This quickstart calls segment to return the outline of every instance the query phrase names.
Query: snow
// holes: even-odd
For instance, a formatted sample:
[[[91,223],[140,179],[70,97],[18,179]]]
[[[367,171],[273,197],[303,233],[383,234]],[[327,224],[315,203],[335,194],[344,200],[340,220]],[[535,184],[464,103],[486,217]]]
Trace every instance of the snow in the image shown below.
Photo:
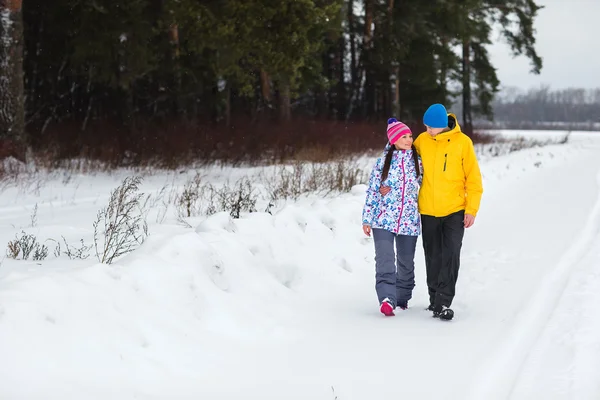
[[[561,139],[568,135],[574,134],[577,135],[593,135],[597,132],[575,131],[553,130],[500,130],[491,129],[487,130],[482,130],[482,132],[506,138],[521,138],[531,140],[543,141]]]
[[[444,324],[423,310],[428,305],[421,241],[417,244],[415,292],[409,309],[390,319],[379,315],[374,287],[373,242],[362,234],[360,221],[365,185],[355,186],[350,193],[324,198],[313,194],[279,206],[270,214],[258,211],[233,220],[227,213],[186,219],[192,229],[177,223],[174,213],[157,203],[148,216],[150,236],[142,246],[110,265],[99,264],[93,256],[81,261],[52,255],[53,242],[47,259],[35,262],[5,258],[0,267],[0,394],[1,399],[196,399],[363,399],[391,397],[417,399],[590,399],[600,397],[600,314],[598,310],[600,266],[600,134],[572,133],[568,143],[502,153],[499,157],[482,156],[481,166],[485,190],[476,224],[466,232],[453,321]],[[5,244],[23,230],[44,239],[92,242],[92,224],[99,209],[105,206],[111,191],[131,170],[108,174],[53,173],[24,176],[0,192],[0,240]],[[154,194],[164,191],[171,197],[195,171],[145,172],[143,191]],[[265,173],[259,168],[211,168],[203,169],[206,181],[217,183]],[[368,170],[374,158],[359,161]]]
[[[521,369],[521,376],[515,389],[515,398],[525,399],[537,394],[544,398],[596,398],[600,392],[600,340],[598,336],[600,312],[596,306],[600,298],[597,288],[600,283],[600,189],[598,196],[584,228],[577,236],[576,240],[560,260],[554,271],[547,277],[543,288],[536,295],[537,302],[532,305],[529,313],[532,317],[531,333],[536,332],[535,343],[530,344],[531,351],[530,360]],[[541,304],[543,300],[552,302],[552,308]],[[598,190],[600,187],[600,172],[597,176]]]

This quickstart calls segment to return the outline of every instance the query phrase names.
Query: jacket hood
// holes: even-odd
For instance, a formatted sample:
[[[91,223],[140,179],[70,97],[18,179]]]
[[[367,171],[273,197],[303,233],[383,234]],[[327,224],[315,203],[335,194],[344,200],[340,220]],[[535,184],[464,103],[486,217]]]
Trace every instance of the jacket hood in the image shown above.
[[[448,126],[451,130],[456,129],[458,129],[459,132],[461,129],[459,123],[458,125],[458,120],[455,114],[451,113],[449,113],[448,116]]]
[[[458,120],[455,114],[449,112],[448,117],[448,125],[449,131],[444,132],[439,134],[431,138],[435,140],[445,138],[449,138],[459,133],[462,133],[461,128],[458,122]]]

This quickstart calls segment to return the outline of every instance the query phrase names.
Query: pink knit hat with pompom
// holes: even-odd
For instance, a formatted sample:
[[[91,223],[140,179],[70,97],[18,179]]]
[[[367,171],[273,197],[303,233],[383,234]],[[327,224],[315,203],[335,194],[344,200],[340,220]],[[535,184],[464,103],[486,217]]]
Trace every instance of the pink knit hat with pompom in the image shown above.
[[[390,118],[388,121],[387,130],[387,134],[389,141],[389,143],[393,145],[400,137],[406,134],[410,134],[412,133],[409,127],[405,124],[399,121],[394,118]]]

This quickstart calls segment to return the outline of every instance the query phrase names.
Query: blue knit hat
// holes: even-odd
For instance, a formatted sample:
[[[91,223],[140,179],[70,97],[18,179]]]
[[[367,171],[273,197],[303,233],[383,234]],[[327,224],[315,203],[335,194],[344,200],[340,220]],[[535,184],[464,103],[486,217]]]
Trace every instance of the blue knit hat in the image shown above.
[[[437,103],[430,106],[425,113],[423,117],[423,123],[427,126],[434,128],[448,128],[448,114],[446,108],[441,104]]]

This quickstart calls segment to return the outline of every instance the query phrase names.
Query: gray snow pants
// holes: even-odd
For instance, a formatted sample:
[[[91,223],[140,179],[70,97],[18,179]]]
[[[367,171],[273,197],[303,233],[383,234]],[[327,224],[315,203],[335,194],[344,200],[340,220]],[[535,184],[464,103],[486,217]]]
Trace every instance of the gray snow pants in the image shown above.
[[[392,302],[394,308],[399,304],[408,302],[412,297],[412,292],[415,285],[414,262],[414,257],[418,236],[397,235],[389,231],[382,229],[372,229],[375,249],[376,275],[376,292],[380,304],[387,296]]]

